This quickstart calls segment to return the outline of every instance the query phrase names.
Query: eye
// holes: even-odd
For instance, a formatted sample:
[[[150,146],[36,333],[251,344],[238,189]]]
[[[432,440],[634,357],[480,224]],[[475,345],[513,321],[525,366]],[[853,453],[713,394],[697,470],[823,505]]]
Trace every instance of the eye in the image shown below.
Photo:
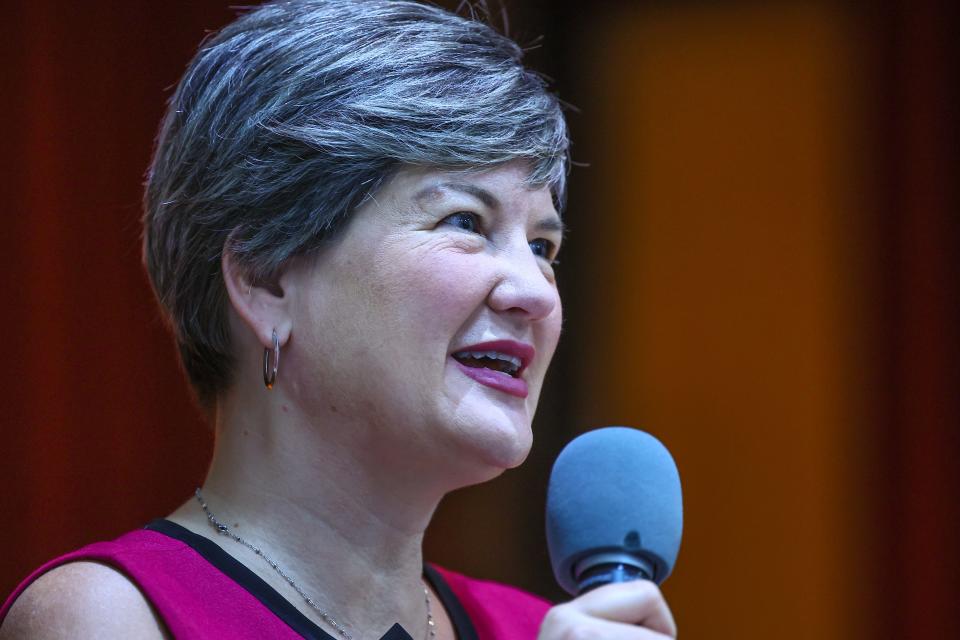
[[[473,212],[461,211],[452,214],[443,219],[442,224],[449,224],[461,230],[472,233],[481,233],[482,231],[479,216]]]
[[[529,242],[530,249],[536,256],[552,262],[556,252],[556,245],[550,240],[543,238],[538,238]]]

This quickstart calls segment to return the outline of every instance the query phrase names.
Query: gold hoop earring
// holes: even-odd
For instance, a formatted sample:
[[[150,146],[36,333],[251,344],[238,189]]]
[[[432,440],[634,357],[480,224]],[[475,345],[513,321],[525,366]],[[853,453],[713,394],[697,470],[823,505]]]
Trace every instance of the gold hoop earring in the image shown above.
[[[280,348],[279,339],[275,328],[272,332],[272,340],[273,344],[272,349],[268,348],[264,348],[263,365],[263,375],[265,387],[271,390],[276,380],[280,354]],[[271,358],[271,350],[273,357],[272,367],[270,362]]]

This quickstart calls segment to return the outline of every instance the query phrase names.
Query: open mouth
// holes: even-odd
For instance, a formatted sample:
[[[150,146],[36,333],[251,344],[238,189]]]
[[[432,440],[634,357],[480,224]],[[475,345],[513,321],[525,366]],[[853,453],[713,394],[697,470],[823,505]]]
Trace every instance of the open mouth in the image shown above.
[[[453,358],[465,366],[473,368],[481,368],[490,369],[515,378],[519,377],[522,366],[522,362],[519,357],[495,351],[462,351],[453,354]]]

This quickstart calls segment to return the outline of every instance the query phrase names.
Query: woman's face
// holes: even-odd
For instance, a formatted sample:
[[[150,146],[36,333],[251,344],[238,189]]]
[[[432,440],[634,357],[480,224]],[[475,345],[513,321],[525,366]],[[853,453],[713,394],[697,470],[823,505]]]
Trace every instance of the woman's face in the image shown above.
[[[552,265],[561,241],[562,226],[548,189],[526,187],[527,165],[517,161],[485,172],[459,172],[411,168],[402,170],[358,210],[335,242],[285,277],[293,286],[291,337],[285,347],[281,373],[294,401],[319,424],[352,425],[344,433],[324,435],[348,439],[347,446],[374,455],[432,455],[433,463],[475,464],[497,472],[523,462],[531,443],[531,423],[546,371],[560,335],[562,313]]]

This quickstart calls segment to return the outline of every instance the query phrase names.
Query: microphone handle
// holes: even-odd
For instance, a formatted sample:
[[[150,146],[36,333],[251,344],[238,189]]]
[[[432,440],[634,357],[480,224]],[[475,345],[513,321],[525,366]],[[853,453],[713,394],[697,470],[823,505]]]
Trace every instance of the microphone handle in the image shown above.
[[[577,563],[575,570],[576,578],[579,596],[601,586],[612,583],[627,582],[637,580],[652,580],[654,573],[652,565],[642,558],[631,554],[599,554],[584,559]]]

